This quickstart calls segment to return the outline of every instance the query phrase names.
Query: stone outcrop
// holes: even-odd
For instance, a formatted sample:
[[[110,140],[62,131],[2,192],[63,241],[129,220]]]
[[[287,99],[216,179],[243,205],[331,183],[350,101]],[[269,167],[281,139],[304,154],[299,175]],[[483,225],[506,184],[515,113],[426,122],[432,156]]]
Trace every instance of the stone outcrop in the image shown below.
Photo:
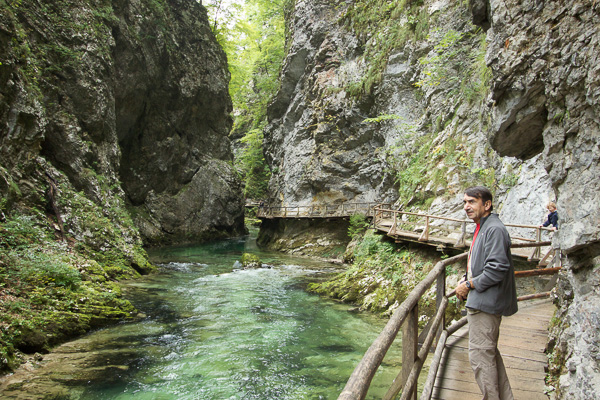
[[[360,55],[360,44],[356,38],[336,26],[341,12],[328,2],[320,1],[297,1],[291,22],[288,55],[285,61],[281,78],[281,88],[269,107],[268,114],[270,123],[265,132],[267,159],[273,171],[270,187],[273,204],[290,204],[309,205],[313,203],[355,201],[371,201],[392,195],[390,189],[393,183],[380,168],[383,154],[375,155],[376,150],[385,144],[385,136],[372,127],[361,124],[369,116],[372,100],[369,96],[358,102],[345,91],[345,85],[360,68],[355,62]]]
[[[558,389],[553,397],[565,399],[588,399],[596,397],[600,389],[600,361],[598,353],[600,334],[597,328],[600,317],[600,210],[598,206],[600,199],[600,119],[600,30],[597,23],[600,12],[600,3],[583,1],[471,1],[475,9],[488,9],[487,53],[485,58],[493,71],[492,108],[494,129],[490,131],[492,144],[501,154],[526,157],[539,152],[555,193],[560,214],[560,229],[554,238],[553,246],[562,250],[564,266],[556,290],[556,301],[559,308],[552,334],[551,372],[560,379]]]
[[[240,185],[231,166],[232,154],[227,136],[232,124],[230,114],[232,107],[228,92],[229,73],[225,55],[212,36],[204,10],[192,1],[171,0],[162,11],[158,21],[145,17],[148,13],[146,2],[138,1],[120,2],[114,13],[119,17],[112,30],[115,42],[114,63],[116,126],[122,157],[119,171],[125,191],[133,207],[142,235],[152,242],[189,241],[243,233],[243,206]]]
[[[211,33],[205,10],[196,1],[180,0],[139,1],[134,0],[89,2],[85,0],[62,0],[48,3],[13,1],[0,18],[0,45],[2,56],[0,68],[1,168],[0,191],[6,200],[3,209],[7,210],[22,204],[37,204],[48,186],[47,179],[58,181],[105,210],[106,217],[119,226],[127,222],[122,216],[125,204],[146,244],[187,242],[243,232],[243,204],[240,185],[231,164],[232,156],[227,135],[232,123],[229,114],[232,108],[227,88],[229,77],[225,55]],[[73,218],[66,223],[77,237],[84,237],[86,219],[84,215],[79,226]],[[70,197],[63,189],[55,196]]]

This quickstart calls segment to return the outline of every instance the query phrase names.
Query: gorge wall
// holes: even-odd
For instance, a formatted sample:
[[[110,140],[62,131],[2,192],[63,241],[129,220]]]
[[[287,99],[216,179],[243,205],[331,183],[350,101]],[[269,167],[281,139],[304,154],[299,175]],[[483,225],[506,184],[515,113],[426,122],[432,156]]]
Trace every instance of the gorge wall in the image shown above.
[[[189,242],[243,232],[243,204],[239,182],[231,166],[232,156],[227,135],[231,126],[231,102],[228,92],[229,75],[225,54],[212,36],[204,7],[191,0],[107,1],[64,0],[48,2],[10,0],[2,2],[0,25],[0,46],[2,57],[0,68],[1,168],[0,191],[4,199],[3,210],[7,212],[20,203],[45,207],[43,199],[50,180],[59,183],[100,207],[112,224],[121,225],[127,223],[111,207],[130,215],[146,244]],[[72,213],[58,207],[67,227],[79,239],[85,239],[86,223],[84,212],[72,204]],[[70,202],[73,197],[60,187],[54,194],[59,201]],[[139,235],[134,229],[130,233],[134,239]]]
[[[244,207],[240,184],[233,168],[228,134],[231,126],[227,60],[210,29],[205,9],[193,0],[67,0],[45,1],[0,0],[0,373],[12,369],[27,358],[22,353],[46,352],[55,344],[99,326],[136,316],[136,309],[123,297],[117,281],[153,271],[143,246],[191,242],[244,233]]]
[[[462,195],[464,188],[481,183],[495,192],[495,208],[504,222],[537,225],[543,221],[545,203],[556,199],[560,217],[560,230],[553,238],[553,246],[562,250],[564,267],[554,294],[560,310],[554,320],[549,348],[555,398],[592,398],[599,388],[598,321],[600,305],[598,278],[600,219],[597,205],[599,198],[598,91],[598,3],[585,1],[466,1],[430,0],[387,3],[374,0],[352,1],[298,1],[289,19],[288,54],[283,67],[280,91],[270,105],[265,154],[272,170],[270,203],[274,205],[312,205],[358,201],[392,202],[398,207],[463,218]],[[310,252],[298,236],[305,230],[279,221],[260,230],[266,246],[289,247],[291,251]]]
[[[561,212],[560,229],[553,239],[553,246],[563,251],[564,263],[555,294],[559,311],[551,333],[553,349],[551,363],[552,372],[560,377],[557,397],[567,399],[593,399],[600,389],[600,334],[597,327],[600,316],[600,211],[597,204],[600,199],[600,118],[600,28],[597,22],[600,15],[600,5],[595,2],[537,1],[526,2],[510,1],[472,1],[475,21],[488,29],[486,62],[493,70],[492,99],[493,128],[489,132],[492,144],[502,155],[523,157],[540,152]]]

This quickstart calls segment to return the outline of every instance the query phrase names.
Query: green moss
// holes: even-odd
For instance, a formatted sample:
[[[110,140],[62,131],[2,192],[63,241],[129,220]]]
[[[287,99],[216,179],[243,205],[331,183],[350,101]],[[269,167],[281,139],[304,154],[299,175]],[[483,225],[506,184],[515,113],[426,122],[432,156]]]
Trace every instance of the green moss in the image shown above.
[[[347,302],[357,304],[363,309],[382,314],[389,315],[406,297],[416,284],[422,280],[438,260],[439,256],[433,257],[426,252],[408,249],[389,242],[386,238],[368,231],[353,251],[353,262],[348,270],[324,282],[310,283],[308,290]],[[435,307],[435,300],[431,293],[422,299],[420,305],[426,315],[432,315]],[[449,307],[448,315],[454,317],[458,311],[457,307]]]
[[[249,253],[243,253],[241,259],[241,263],[244,268],[256,268],[261,266],[262,264],[260,259],[257,255]]]
[[[145,252],[132,233],[133,226],[121,225],[104,215],[103,211],[79,193],[74,193],[61,185],[61,194],[70,198],[59,198],[60,209],[65,211],[65,226],[72,231],[82,230],[94,234],[82,242],[68,236],[65,240],[57,239],[53,226],[43,213],[30,209],[7,215],[5,221],[0,224],[0,300],[0,370],[6,370],[14,367],[18,361],[15,355],[18,350],[26,352],[45,351],[51,346],[73,335],[80,334],[95,326],[132,317],[135,312],[134,307],[122,297],[121,290],[116,280],[134,277],[153,268],[149,263]]]

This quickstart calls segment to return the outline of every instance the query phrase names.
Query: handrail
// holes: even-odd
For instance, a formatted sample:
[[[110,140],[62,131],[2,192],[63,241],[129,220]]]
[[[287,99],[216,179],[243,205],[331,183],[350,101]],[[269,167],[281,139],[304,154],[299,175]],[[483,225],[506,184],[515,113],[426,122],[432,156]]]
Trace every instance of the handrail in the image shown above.
[[[414,216],[432,218],[446,220],[455,222],[459,222],[474,223],[471,219],[461,219],[450,217],[429,214],[396,210],[388,209],[383,209],[376,206],[375,211],[399,214],[406,215],[410,215]],[[552,228],[545,227],[541,227],[538,225],[530,225],[507,223],[503,224],[508,227],[524,228],[535,229],[539,229],[543,231],[553,231]],[[526,240],[532,240],[530,239],[523,239]]]
[[[461,224],[461,230],[459,239],[454,242],[453,247],[459,248],[463,248],[467,246],[466,239],[467,236],[466,223],[474,224],[473,220],[441,216],[424,213],[386,209],[382,206],[373,208],[373,225],[374,229],[384,230],[388,235],[408,238],[414,240],[417,233],[421,233],[416,239],[421,242],[428,242],[430,237],[430,232],[432,229],[443,230],[453,232],[447,228],[431,224],[431,219],[450,221]],[[523,229],[533,229],[535,232],[535,239],[516,236],[512,236],[512,239],[522,241],[533,243],[538,243],[542,242],[542,231],[553,231],[553,228],[544,227],[537,225],[527,225],[521,224],[505,223],[504,225],[508,227]],[[398,228],[403,224],[415,224],[415,221],[403,221],[399,216],[403,215],[425,218],[424,227],[419,225],[421,229],[415,231],[408,231]],[[542,258],[541,264],[543,264],[550,254],[541,257],[541,252],[539,247],[534,247],[533,251],[527,257],[529,261],[536,260]],[[388,229],[389,224],[382,224],[381,221],[388,221],[393,220],[392,226]],[[544,245],[550,245],[550,243]]]
[[[466,258],[469,253],[465,252],[438,262],[422,281],[418,283],[396,310],[380,334],[371,345],[355,368],[337,400],[361,400],[365,398],[372,380],[384,357],[394,341],[401,327],[403,327],[403,336],[402,367],[383,399],[388,400],[394,399],[401,392],[400,400],[417,399],[417,382],[423,366],[433,344],[435,337],[438,336],[435,352],[429,370],[428,376],[420,400],[426,400],[430,399],[442,354],[447,338],[467,323],[466,317],[445,328],[444,314],[449,302],[449,298],[455,295],[455,290],[445,294],[446,266]],[[425,294],[437,278],[437,286],[436,313],[421,348],[417,353],[418,324],[418,303],[421,297]],[[516,278],[530,276],[556,274],[561,268],[557,267],[514,272]],[[519,296],[518,301],[527,300],[549,296],[550,292]],[[514,244],[510,247],[534,247],[539,248],[544,242]]]
[[[308,218],[315,217],[345,217],[362,213],[369,217],[373,217],[375,207],[387,205],[376,202],[348,202],[350,203],[330,204],[307,205],[285,206],[258,206],[257,215],[260,218],[297,218],[304,217]]]
[[[440,274],[445,271],[445,266],[467,257],[468,253],[464,253],[438,262],[428,274],[409,294],[405,300],[395,311],[381,333],[369,348],[356,368],[350,377],[344,389],[337,400],[356,399],[363,399],[366,395],[371,382],[376,371],[396,336],[401,326],[422,295],[428,290],[431,285]]]

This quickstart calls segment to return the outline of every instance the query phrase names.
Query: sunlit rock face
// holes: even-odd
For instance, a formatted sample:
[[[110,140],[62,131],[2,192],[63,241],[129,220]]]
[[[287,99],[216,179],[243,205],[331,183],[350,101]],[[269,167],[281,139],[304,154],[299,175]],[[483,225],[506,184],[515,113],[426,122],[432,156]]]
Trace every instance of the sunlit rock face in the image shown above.
[[[270,202],[276,204],[340,203],[350,201],[373,201],[391,197],[392,182],[382,169],[383,153],[376,152],[384,146],[385,136],[373,125],[363,124],[362,120],[369,117],[373,99],[369,96],[361,100],[355,100],[345,92],[345,84],[364,68],[356,63],[360,52],[359,42],[352,34],[339,27],[337,21],[342,10],[325,1],[297,1],[293,15],[288,22],[290,26],[289,51],[283,67],[280,90],[270,105],[268,112],[270,123],[265,132],[266,142],[266,157],[274,172],[270,184],[272,198]]]
[[[600,332],[597,328],[600,317],[600,207],[600,118],[600,29],[597,22],[600,14],[600,3],[585,1],[510,1],[471,1],[479,22],[490,27],[487,33],[488,48],[486,58],[493,71],[492,108],[494,128],[491,132],[491,143],[500,154],[526,158],[539,153],[556,195],[560,218],[560,229],[552,244],[563,251],[564,263],[556,293],[559,309],[557,326],[552,331],[554,349],[552,371],[559,376],[560,387],[553,396],[562,399],[587,399],[596,397],[600,389],[600,360],[598,356]]]
[[[0,145],[0,190],[9,207],[42,203],[49,179],[65,185],[104,209],[104,216],[118,225],[130,224],[123,207],[126,203],[146,244],[184,242],[240,233],[243,229],[243,204],[239,182],[231,166],[232,155],[227,135],[231,125],[231,102],[227,89],[229,77],[225,56],[212,35],[204,8],[194,1],[172,0],[167,2],[63,0],[42,5],[35,2],[13,2],[0,16],[0,49],[3,56],[0,67],[0,113],[2,134]],[[84,237],[84,228],[73,222],[70,227],[76,237]],[[69,204],[76,214],[83,204]],[[131,241],[139,241],[140,234],[134,230]],[[59,190],[57,198],[69,197]]]

